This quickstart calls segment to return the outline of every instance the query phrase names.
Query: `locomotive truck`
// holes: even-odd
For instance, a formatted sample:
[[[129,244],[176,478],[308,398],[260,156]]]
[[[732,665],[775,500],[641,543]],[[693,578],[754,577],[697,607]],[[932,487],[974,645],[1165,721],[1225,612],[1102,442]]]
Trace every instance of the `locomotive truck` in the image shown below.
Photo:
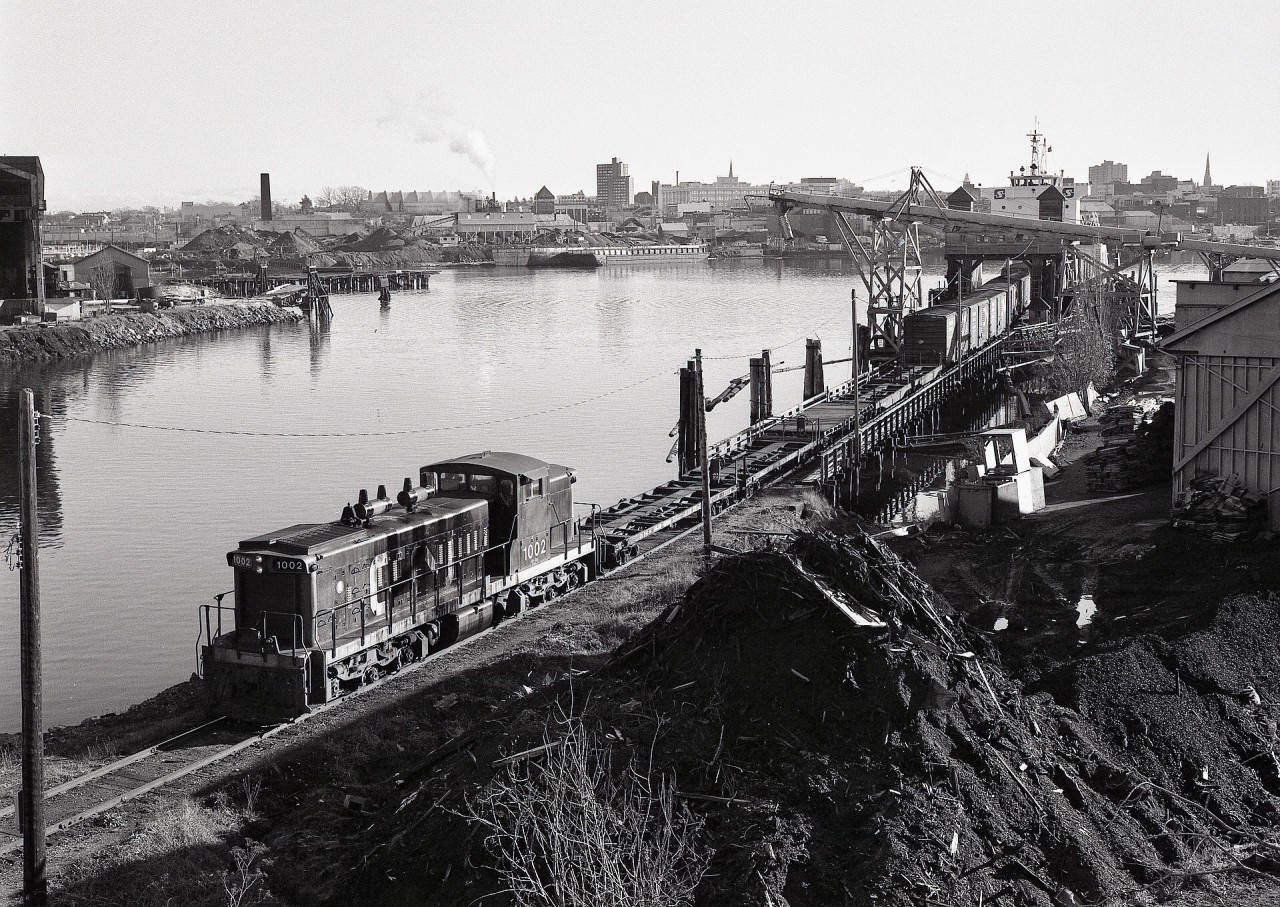
[[[245,540],[226,556],[235,578],[233,604],[203,605],[201,667],[212,706],[223,715],[271,720],[296,716],[496,624],[499,620],[569,591],[595,576],[597,548],[593,534],[574,517],[572,469],[515,453],[486,451],[422,467],[417,483],[407,477],[395,503],[381,486],[371,499],[365,491],[332,522],[300,524]]]

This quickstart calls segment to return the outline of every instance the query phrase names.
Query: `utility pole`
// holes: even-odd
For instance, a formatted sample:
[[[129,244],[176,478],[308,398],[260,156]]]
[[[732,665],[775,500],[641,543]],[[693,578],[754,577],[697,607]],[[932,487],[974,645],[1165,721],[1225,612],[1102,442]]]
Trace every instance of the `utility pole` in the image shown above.
[[[694,404],[696,408],[697,438],[699,462],[702,481],[703,555],[709,559],[712,554],[711,526],[712,516],[711,488],[706,421],[706,400],[703,376],[701,348],[695,350],[696,389]]]
[[[22,903],[28,907],[44,907],[47,903],[46,854],[46,833],[44,793],[40,619],[36,453],[36,422],[33,392],[29,388],[21,391],[18,433],[20,445],[20,617],[22,728],[22,786],[18,803],[22,824],[24,885]]]
[[[851,306],[853,339],[851,357],[854,386],[855,418],[855,442],[850,481],[850,487],[856,500],[860,491],[859,485],[860,477],[860,461],[862,449],[861,440],[861,395],[860,391],[861,375],[860,329],[857,307],[856,288],[851,288]]]

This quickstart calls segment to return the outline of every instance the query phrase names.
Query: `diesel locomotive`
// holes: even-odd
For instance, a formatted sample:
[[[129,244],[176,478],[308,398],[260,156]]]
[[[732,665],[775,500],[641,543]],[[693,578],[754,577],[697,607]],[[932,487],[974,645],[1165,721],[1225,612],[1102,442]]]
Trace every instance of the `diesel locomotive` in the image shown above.
[[[214,708],[223,714],[260,719],[288,718],[306,712],[437,650],[489,628],[504,617],[563,594],[595,576],[597,548],[592,534],[574,515],[572,469],[515,453],[487,451],[422,467],[417,483],[407,477],[394,503],[381,486],[371,499],[365,491],[332,522],[299,524],[242,541],[226,558],[234,573],[234,601],[203,606],[201,669]]]

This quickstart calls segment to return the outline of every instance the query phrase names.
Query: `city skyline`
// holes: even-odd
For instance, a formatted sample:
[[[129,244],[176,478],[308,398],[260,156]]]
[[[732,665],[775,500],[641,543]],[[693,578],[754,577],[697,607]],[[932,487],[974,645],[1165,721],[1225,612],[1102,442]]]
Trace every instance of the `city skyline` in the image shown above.
[[[544,183],[559,195],[592,188],[596,164],[616,158],[628,164],[636,185],[723,176],[731,157],[742,180],[757,183],[836,175],[873,190],[903,186],[909,166],[922,165],[938,180],[995,184],[1027,160],[1026,134],[1037,124],[1055,149],[1048,166],[1081,180],[1103,158],[1126,162],[1135,177],[1157,170],[1197,181],[1210,152],[1218,184],[1264,184],[1280,175],[1268,156],[1270,129],[1246,91],[1223,91],[1218,79],[1187,78],[1185,61],[1150,49],[1172,46],[1193,26],[1204,59],[1228,58],[1242,36],[1280,21],[1280,13],[1267,4],[1225,3],[1209,23],[1190,3],[1135,8],[1098,3],[1072,4],[1072,19],[1045,18],[1063,53],[1046,55],[1041,41],[1022,41],[1021,4],[988,4],[976,10],[925,2],[914,20],[873,6],[809,5],[791,52],[774,54],[777,33],[788,28],[775,5],[710,3],[691,8],[659,3],[639,11],[613,7],[507,6],[476,12],[440,5],[387,4],[358,12],[325,4],[131,9],[90,7],[66,22],[52,9],[0,2],[0,28],[27,36],[0,72],[8,103],[0,114],[2,153],[42,155],[50,208],[88,209],[253,197],[260,171],[272,172],[278,198],[292,201],[339,182],[379,189],[475,189],[504,198],[529,197]],[[1176,97],[1191,117],[1137,116],[1132,105],[1105,102],[1131,85],[1134,94],[1156,86]],[[1238,55],[1231,76],[1240,85],[1276,84],[1280,64],[1266,55]],[[939,49],[957,44],[1002,51],[960,72]],[[618,50],[601,68],[577,63],[571,48],[583,41]],[[124,36],[143,35],[143,52],[120,52]],[[670,75],[693,52],[689,77]],[[667,37],[655,47],[645,38],[657,27]],[[990,103],[975,113],[973,99],[985,94]]]

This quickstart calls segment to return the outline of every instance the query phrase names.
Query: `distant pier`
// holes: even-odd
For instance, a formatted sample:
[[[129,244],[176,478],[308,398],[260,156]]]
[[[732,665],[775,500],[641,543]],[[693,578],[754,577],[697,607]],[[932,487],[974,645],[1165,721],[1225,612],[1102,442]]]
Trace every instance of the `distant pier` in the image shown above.
[[[316,268],[315,277],[328,294],[374,292],[386,288],[392,291],[428,289],[430,276],[440,272],[434,269],[400,269],[377,272],[346,269]],[[187,282],[210,288],[227,297],[246,298],[256,296],[283,285],[307,282],[307,273],[273,273],[265,275],[252,275],[244,274],[192,278]]]

